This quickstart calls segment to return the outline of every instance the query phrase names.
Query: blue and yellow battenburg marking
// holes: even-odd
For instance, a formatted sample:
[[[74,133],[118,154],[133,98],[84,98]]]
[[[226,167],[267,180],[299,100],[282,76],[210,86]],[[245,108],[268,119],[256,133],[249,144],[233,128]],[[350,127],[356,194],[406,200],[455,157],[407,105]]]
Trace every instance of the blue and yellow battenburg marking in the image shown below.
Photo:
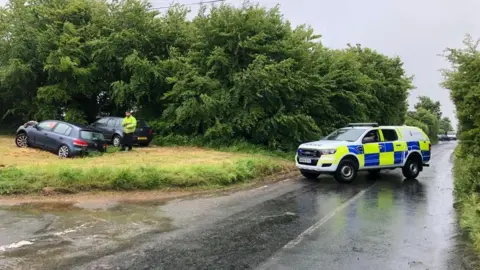
[[[351,145],[337,148],[337,154],[340,159],[345,154],[350,153],[356,155],[362,167],[386,166],[391,165],[398,165],[402,164],[408,156],[409,152],[414,151],[421,151],[424,161],[430,161],[430,156],[429,141],[411,141],[413,142],[398,141],[394,142],[384,142],[361,145]],[[339,158],[335,160],[339,163]]]

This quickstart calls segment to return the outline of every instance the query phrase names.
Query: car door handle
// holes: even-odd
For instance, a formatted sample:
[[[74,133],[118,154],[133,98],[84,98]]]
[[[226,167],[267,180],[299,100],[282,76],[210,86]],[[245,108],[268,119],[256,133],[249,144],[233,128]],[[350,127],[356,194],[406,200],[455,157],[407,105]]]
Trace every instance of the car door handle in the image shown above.
[[[400,147],[402,145],[400,144],[396,144],[396,146]]]
[[[63,137],[59,137],[60,141],[61,140],[65,139]]]
[[[46,133],[43,134],[46,136],[48,136],[48,134]]]

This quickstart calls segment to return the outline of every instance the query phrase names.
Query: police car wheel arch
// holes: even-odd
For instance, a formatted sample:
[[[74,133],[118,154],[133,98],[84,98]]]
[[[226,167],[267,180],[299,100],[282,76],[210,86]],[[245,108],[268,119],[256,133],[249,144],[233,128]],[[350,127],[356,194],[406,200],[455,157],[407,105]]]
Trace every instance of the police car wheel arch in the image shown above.
[[[357,170],[358,170],[360,166],[359,167],[360,162],[357,156],[350,154],[346,154],[345,156],[340,159],[339,166],[343,161],[348,160],[350,160],[354,162]]]

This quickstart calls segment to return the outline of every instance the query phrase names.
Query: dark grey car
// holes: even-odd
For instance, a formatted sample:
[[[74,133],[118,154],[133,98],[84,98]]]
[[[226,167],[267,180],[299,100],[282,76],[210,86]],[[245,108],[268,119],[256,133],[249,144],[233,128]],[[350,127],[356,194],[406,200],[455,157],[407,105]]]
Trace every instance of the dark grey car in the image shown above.
[[[124,131],[122,125],[123,118],[119,117],[104,117],[99,119],[95,122],[90,125],[104,134],[106,141],[111,142],[114,146],[119,147],[121,144],[122,139],[124,135]],[[137,127],[135,132],[133,136],[133,143],[138,144],[144,146],[148,146],[153,138],[153,132],[152,128],[148,125],[144,119],[137,119]]]
[[[87,153],[90,151],[96,151],[105,152],[107,147],[106,142],[102,133],[92,127],[83,125],[75,124],[54,120],[47,120],[39,123],[32,121],[26,123],[17,129],[15,142],[18,147],[33,147],[42,149],[56,153],[60,157],[65,158]]]

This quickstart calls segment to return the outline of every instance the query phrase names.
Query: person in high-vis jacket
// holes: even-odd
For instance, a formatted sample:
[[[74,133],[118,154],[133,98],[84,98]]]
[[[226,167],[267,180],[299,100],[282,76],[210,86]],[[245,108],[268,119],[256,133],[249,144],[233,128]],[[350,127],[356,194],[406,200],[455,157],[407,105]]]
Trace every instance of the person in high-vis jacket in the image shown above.
[[[126,151],[126,147],[128,146],[128,150],[131,151],[132,149],[132,143],[133,135],[136,129],[137,122],[135,118],[131,113],[132,112],[128,111],[124,114],[127,116],[123,119],[122,124],[124,130],[124,134],[122,142],[122,146],[121,151]]]

